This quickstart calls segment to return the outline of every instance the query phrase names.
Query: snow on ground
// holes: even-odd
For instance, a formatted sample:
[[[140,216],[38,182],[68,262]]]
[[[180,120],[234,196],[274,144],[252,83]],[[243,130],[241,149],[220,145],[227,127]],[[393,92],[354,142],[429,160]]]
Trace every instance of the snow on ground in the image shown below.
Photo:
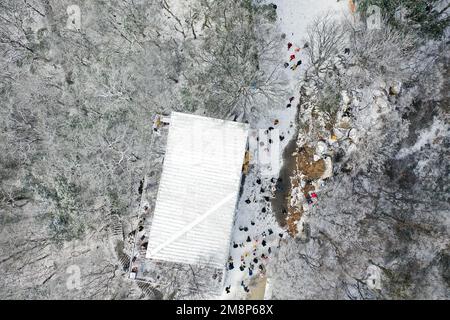
[[[235,224],[233,230],[228,267],[233,267],[226,274],[224,289],[221,299],[245,299],[248,295],[244,288],[251,290],[250,283],[259,276],[265,282],[265,265],[271,261],[282,237],[288,236],[278,225],[270,207],[271,190],[278,176],[261,175],[261,169],[257,166],[252,166],[245,179],[242,196],[239,201]],[[306,58],[302,49],[305,43],[307,26],[318,16],[329,12],[339,14],[349,10],[347,1],[325,0],[272,0],[266,2],[277,5],[277,23],[280,35],[285,33],[285,37],[279,50],[279,60],[281,76],[285,81],[288,94],[285,98],[285,103],[280,106],[270,106],[271,113],[255,125],[257,129],[267,129],[273,126],[273,130],[260,132],[260,142],[269,140],[263,136],[268,135],[274,140],[281,136],[285,138],[280,142],[279,161],[282,161],[282,152],[295,133],[295,125],[296,105],[298,105],[300,80],[305,69]],[[303,63],[294,70],[290,68],[298,63],[299,58]],[[289,109],[287,106],[291,97],[294,98]],[[263,152],[268,152],[264,146],[258,149]],[[262,66],[262,68],[273,69],[275,66]],[[289,67],[284,68],[284,62],[289,62]],[[292,42],[292,47],[288,50],[288,42]],[[290,56],[294,54],[295,58],[290,61]],[[225,288],[230,289],[228,294]]]
[[[66,25],[66,28],[70,30],[79,31],[81,30],[81,13],[80,9],[78,5],[69,5],[67,8],[67,13],[68,17]]]
[[[449,129],[449,125],[438,119],[434,119],[433,124],[429,128],[422,130],[416,142],[413,146],[406,148],[402,148],[398,153],[396,157],[397,159],[401,159],[406,157],[421,150],[426,144],[434,144],[436,139],[440,136],[445,134]]]

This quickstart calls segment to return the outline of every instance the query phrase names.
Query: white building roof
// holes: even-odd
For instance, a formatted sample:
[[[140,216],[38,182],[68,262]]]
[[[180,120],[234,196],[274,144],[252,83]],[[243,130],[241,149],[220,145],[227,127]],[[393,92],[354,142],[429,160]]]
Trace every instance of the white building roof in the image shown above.
[[[170,122],[166,152],[150,233],[146,257],[152,259],[191,264],[198,264],[220,268],[224,267],[229,253],[229,245],[236,204],[239,192],[242,168],[248,137],[248,125],[240,123],[180,113],[172,112]]]

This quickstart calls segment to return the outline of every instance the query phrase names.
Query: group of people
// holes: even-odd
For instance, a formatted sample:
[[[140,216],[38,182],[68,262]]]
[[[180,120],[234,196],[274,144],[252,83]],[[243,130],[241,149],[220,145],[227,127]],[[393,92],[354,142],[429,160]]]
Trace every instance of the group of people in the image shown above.
[[[244,248],[248,248],[241,255],[239,268],[240,272],[248,272],[248,277],[252,277],[257,271],[262,276],[264,276],[266,271],[265,264],[272,252],[272,249],[269,245],[266,237],[274,234],[273,229],[269,228],[258,235],[253,237],[248,234],[245,241],[241,243],[233,242],[233,249]],[[233,257],[230,255],[228,262],[228,270],[233,270],[235,267]],[[244,290],[247,294],[250,290],[242,279],[241,285]],[[243,232],[248,232],[249,228],[245,226],[240,226],[239,230]],[[228,285],[225,289],[228,294],[230,293],[231,285]],[[254,220],[250,224],[255,225]]]
[[[318,202],[318,198],[316,193],[314,192],[310,192],[312,193],[308,193],[306,197],[307,202],[309,205],[314,204],[316,204]]]
[[[239,269],[243,277],[251,277],[257,274],[264,276],[266,272],[265,263],[269,258],[272,253],[272,248],[270,245],[269,237],[273,235],[274,233],[273,229],[269,227],[261,232],[256,233],[256,234],[249,229],[256,228],[256,220],[251,220],[249,225],[240,225],[238,230],[244,233],[243,240],[242,242],[233,242],[232,246],[234,250],[241,250],[240,261],[234,261],[233,256],[229,256],[227,270]],[[264,205],[260,212],[267,213],[267,207],[271,197],[267,193],[268,188],[264,186],[261,178],[257,178],[253,185],[255,187],[259,185],[259,189]],[[244,280],[242,280],[241,285],[245,292],[250,292],[250,288],[246,285]],[[226,293],[231,293],[231,285],[228,285],[225,289]],[[273,177],[270,181],[273,185],[278,181]],[[248,198],[244,202],[249,205],[253,202]],[[253,203],[257,201],[255,196]],[[281,233],[279,237],[283,237]],[[234,255],[235,259],[238,256]]]
[[[248,293],[249,291],[250,293],[250,290],[248,286],[247,286],[243,280],[241,282],[241,287],[243,287],[244,291]],[[225,289],[227,293],[228,294],[229,294],[231,289],[231,285],[230,285],[225,288]]]
[[[286,107],[289,108],[292,106],[292,103],[295,98],[294,97],[290,97],[289,100],[289,102]]]
[[[254,220],[250,220],[246,223],[236,226],[240,235],[232,244],[231,252],[227,262],[227,270],[230,271],[230,281],[225,288],[225,292],[229,295],[232,291],[232,286],[236,286],[236,290],[243,289],[246,293],[250,292],[248,280],[256,276],[263,277],[266,273],[266,269],[267,263],[271,258],[284,235],[284,233],[275,232],[273,227],[269,226],[262,228],[257,222],[258,216]],[[272,177],[264,178],[260,177],[256,177],[252,182],[251,193],[246,196],[243,200],[243,205],[248,207],[252,212],[254,207],[259,207],[258,212],[263,221],[270,210],[271,206],[270,201],[274,196],[276,191],[283,188],[283,183],[282,178]],[[280,118],[274,117],[270,125],[262,133],[263,137],[256,133],[252,136],[256,141],[256,145],[265,149],[270,149],[271,146],[278,137],[282,142],[285,138],[283,133],[274,136],[275,129],[280,125]],[[288,109],[296,101],[294,96],[288,97]],[[289,128],[293,127],[292,121]]]
[[[267,208],[277,189],[281,187],[283,181],[282,178],[276,178],[272,177],[270,180],[270,185],[266,187],[262,186],[262,180],[259,178],[256,179],[256,184],[261,187],[258,188],[260,188],[260,192],[259,192],[265,202],[264,206],[261,210],[262,214],[267,212]],[[239,227],[240,232],[241,231],[248,231],[248,227]],[[248,197],[244,202],[249,205],[252,201]],[[257,196],[253,195],[253,202],[257,202]],[[255,183],[253,183],[253,187],[256,187]],[[254,225],[254,222],[252,222],[252,225]],[[266,191],[268,190],[269,192]]]
[[[252,276],[255,268],[259,263],[258,269],[263,273],[265,272],[264,266],[260,262],[265,261],[269,258],[269,256],[272,252],[272,250],[265,238],[273,234],[274,233],[272,229],[268,228],[267,232],[263,231],[260,235],[258,235],[253,238],[249,235],[247,235],[246,240],[240,243],[233,242],[233,249],[246,248],[251,242],[252,244],[251,250],[244,251],[240,258],[240,271],[244,271],[248,267],[249,276]],[[228,262],[228,270],[231,270],[235,268],[233,258],[234,257],[230,256]],[[240,226],[238,230],[245,232],[249,231],[248,227]],[[262,248],[263,253],[259,254],[258,252]],[[263,240],[259,241],[259,236],[261,236]],[[256,224],[252,220],[252,225]],[[282,234],[279,235],[282,237]]]
[[[256,275],[264,276],[266,272],[266,264],[273,252],[273,243],[277,242],[277,237],[282,238],[284,233],[279,233],[277,236],[271,226],[257,232],[251,229],[257,228],[255,220],[251,220],[249,225],[239,225],[238,230],[243,233],[242,242],[233,241],[232,246],[232,250],[240,250],[240,261],[236,261],[238,256],[236,253],[229,256],[227,267],[228,270],[236,270],[236,272],[241,272],[244,279],[241,283],[243,290],[248,293],[250,290],[246,282],[245,278],[250,278]],[[269,194],[276,185],[281,183],[281,178],[273,178],[267,180],[268,186],[261,178],[257,178],[253,183],[255,190],[259,190],[252,201],[249,197],[244,201],[248,206],[253,202],[255,203],[262,200],[264,204],[260,212],[264,214],[268,212],[269,204],[271,197]],[[225,289],[228,294],[231,292],[231,285],[228,285]]]
[[[302,60],[300,59],[298,59],[295,63],[296,58],[296,54],[299,54],[301,48],[297,47],[294,48],[294,53],[291,53],[289,57],[289,62],[285,62],[284,65],[285,68],[291,67],[289,68],[294,71],[302,64]],[[294,47],[292,43],[290,42],[288,42],[287,46],[289,52],[293,47]],[[308,43],[305,43],[304,47],[303,45],[303,49],[304,49],[308,47]],[[292,62],[293,61],[295,62],[290,66],[291,61]]]

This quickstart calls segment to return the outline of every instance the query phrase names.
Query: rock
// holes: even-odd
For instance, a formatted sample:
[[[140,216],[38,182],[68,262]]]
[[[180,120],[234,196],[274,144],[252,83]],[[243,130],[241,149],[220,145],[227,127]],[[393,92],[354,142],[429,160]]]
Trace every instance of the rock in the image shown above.
[[[322,179],[326,179],[333,176],[333,166],[332,159],[329,157],[327,157],[323,160],[325,160],[325,171],[321,178]]]
[[[350,104],[351,100],[351,99],[348,94],[347,91],[342,91],[341,94],[342,99],[343,103],[347,106]]]
[[[357,130],[353,128],[349,130],[348,137],[354,142],[356,143],[359,140],[357,134]]]
[[[323,154],[327,153],[328,148],[326,143],[322,141],[319,141],[317,144],[316,151],[319,155],[323,155]]]
[[[375,99],[375,103],[378,107],[378,111],[381,112],[384,110],[387,110],[388,106],[388,102],[384,99],[386,98],[378,97]]]
[[[329,141],[330,139],[331,143],[335,143],[337,141],[337,137],[336,134],[332,133],[330,136]]]
[[[389,87],[389,95],[393,96],[394,95],[398,95],[401,91],[402,87],[402,83],[401,82],[397,82],[393,84]]]
[[[342,115],[341,120],[338,125],[339,128],[348,129],[350,128],[350,124],[351,118],[347,116],[343,116]]]

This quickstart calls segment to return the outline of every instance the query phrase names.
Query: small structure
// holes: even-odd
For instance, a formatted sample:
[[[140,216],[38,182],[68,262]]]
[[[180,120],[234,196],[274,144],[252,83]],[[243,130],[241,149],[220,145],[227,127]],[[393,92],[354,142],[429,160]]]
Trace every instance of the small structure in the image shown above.
[[[199,263],[220,268],[224,266],[228,255],[231,230],[239,191],[242,168],[247,143],[248,127],[244,124],[173,112],[171,118],[166,153],[149,239],[149,243],[146,258],[182,263],[195,264]]]
[[[220,291],[224,272],[229,253],[231,232],[241,184],[241,179],[248,138],[248,125],[240,123],[175,112],[172,112],[169,120],[166,116],[162,122],[168,124],[168,130],[157,194],[153,204],[143,206],[148,218],[142,219],[142,227],[137,237],[135,253],[132,258],[130,277],[151,282],[169,281],[167,273],[173,268],[191,274],[194,266],[198,274],[195,285],[199,285],[199,279],[205,280],[207,274],[213,277],[201,285],[214,286]],[[213,287],[207,291],[215,291]]]

